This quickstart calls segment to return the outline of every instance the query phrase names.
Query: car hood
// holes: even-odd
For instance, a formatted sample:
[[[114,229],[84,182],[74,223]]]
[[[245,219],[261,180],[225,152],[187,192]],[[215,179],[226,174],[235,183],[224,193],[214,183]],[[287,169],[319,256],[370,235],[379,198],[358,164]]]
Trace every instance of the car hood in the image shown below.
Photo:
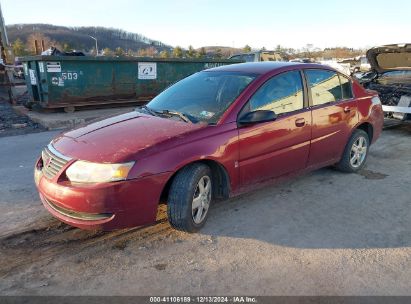
[[[372,48],[368,50],[366,55],[372,69],[379,73],[383,73],[388,71],[397,70],[411,70],[411,44],[395,44],[391,45],[386,45]]]
[[[179,137],[198,129],[206,126],[206,124],[192,124],[169,119],[151,116],[136,112],[132,112],[116,116],[78,128],[63,134],[52,141],[54,148],[61,153],[72,158],[95,162],[113,163],[134,160],[136,153],[159,144],[169,139]]]

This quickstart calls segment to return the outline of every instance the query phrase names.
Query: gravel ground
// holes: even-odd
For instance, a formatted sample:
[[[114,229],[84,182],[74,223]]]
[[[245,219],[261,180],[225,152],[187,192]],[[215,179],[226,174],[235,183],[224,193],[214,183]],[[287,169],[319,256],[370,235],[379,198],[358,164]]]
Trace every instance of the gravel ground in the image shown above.
[[[26,116],[20,115],[14,111],[12,107],[4,93],[0,94],[0,137],[26,134],[40,132],[45,131],[45,128],[38,124],[33,122]],[[21,93],[17,98],[18,103],[21,104],[27,97],[25,93]]]
[[[75,229],[53,219],[42,207],[32,182],[32,165],[41,148],[57,133],[46,132],[0,139],[0,294],[9,295],[245,295],[411,295],[411,125],[386,129],[380,140],[372,147],[366,168],[358,174],[345,174],[326,168],[214,205],[205,228],[199,234],[187,234],[173,230],[167,222],[164,205],[160,208],[157,223],[149,227],[130,229],[107,233]]]

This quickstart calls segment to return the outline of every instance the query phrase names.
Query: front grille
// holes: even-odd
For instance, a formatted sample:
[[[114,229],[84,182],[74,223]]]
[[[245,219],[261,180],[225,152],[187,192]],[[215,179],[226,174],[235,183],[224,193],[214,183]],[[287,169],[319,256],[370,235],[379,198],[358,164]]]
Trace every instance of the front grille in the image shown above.
[[[114,215],[111,213],[91,213],[79,212],[72,210],[67,209],[57,205],[52,201],[48,199],[44,196],[40,194],[41,199],[51,208],[55,211],[65,216],[75,219],[92,221],[103,220],[111,218]]]
[[[45,176],[49,179],[51,179],[55,177],[61,170],[70,160],[71,159],[61,154],[53,148],[50,143],[42,152],[42,158],[43,166],[42,171]]]

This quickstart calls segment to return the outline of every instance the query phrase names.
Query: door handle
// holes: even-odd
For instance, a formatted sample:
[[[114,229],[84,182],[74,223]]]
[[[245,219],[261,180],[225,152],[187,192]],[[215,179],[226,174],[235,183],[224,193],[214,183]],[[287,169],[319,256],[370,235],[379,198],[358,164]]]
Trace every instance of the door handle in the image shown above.
[[[303,127],[305,124],[305,119],[303,118],[299,118],[295,120],[295,125],[298,127]]]
[[[344,113],[349,113],[351,110],[351,108],[347,106],[345,107],[344,108]]]

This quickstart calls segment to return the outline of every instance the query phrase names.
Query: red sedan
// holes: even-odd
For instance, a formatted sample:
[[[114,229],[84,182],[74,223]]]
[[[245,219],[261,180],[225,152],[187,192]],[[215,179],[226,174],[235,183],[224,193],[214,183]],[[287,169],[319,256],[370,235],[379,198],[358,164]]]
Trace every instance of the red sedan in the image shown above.
[[[329,67],[313,64],[267,62],[230,65],[200,72],[180,81],[163,92],[146,105],[126,114],[114,117],[67,132],[54,139],[43,151],[35,166],[35,181],[45,208],[56,217],[67,224],[86,229],[101,228],[107,230],[143,225],[155,222],[159,201],[166,201],[170,224],[177,229],[194,232],[205,224],[210,206],[214,199],[231,197],[281,177],[333,165],[345,172],[356,172],[364,166],[370,146],[380,135],[383,123],[382,107],[377,93],[366,90],[355,81]]]

